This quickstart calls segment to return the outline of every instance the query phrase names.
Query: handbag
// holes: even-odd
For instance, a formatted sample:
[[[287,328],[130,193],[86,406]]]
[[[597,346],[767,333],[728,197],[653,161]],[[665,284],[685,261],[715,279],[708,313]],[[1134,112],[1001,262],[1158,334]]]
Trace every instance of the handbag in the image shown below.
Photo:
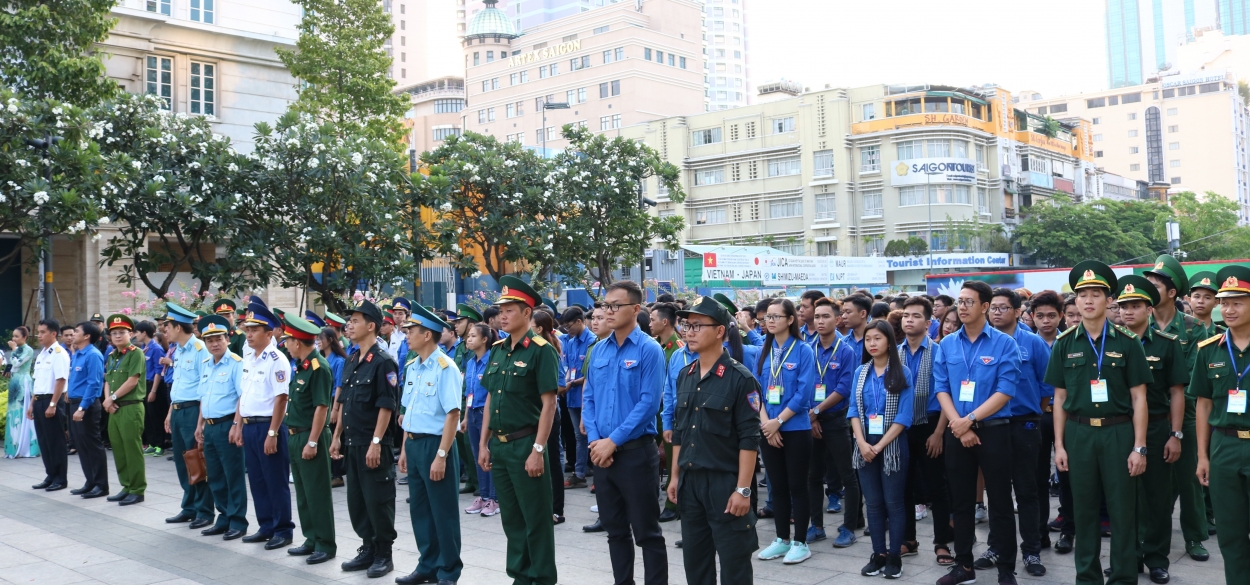
[[[207,480],[206,464],[202,448],[198,447],[184,451],[183,458],[185,465],[189,484],[193,485],[198,484]]]

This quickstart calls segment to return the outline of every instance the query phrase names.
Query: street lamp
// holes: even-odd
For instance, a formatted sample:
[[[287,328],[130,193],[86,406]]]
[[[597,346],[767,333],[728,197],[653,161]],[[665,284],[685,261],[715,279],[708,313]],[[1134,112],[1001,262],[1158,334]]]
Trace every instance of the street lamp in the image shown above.
[[[563,109],[569,109],[571,105],[567,102],[548,102],[544,97],[542,100],[542,126],[543,138],[542,143],[543,157],[548,158],[545,145],[547,136],[546,115],[546,110]]]
[[[638,189],[639,202],[639,209],[644,212],[650,207],[655,207],[658,203],[651,199],[644,197],[641,182]],[[639,284],[643,287],[645,295],[645,269],[646,261],[645,257],[646,243],[644,242],[641,247],[642,254],[640,258],[640,277]]]
[[[42,319],[52,319],[52,297],[53,293],[52,286],[53,279],[52,264],[52,240],[50,236],[45,239],[45,244],[41,260],[42,278],[39,284],[42,307],[40,313]],[[26,139],[25,144],[35,149],[39,150],[44,164],[45,179],[50,185],[52,180],[52,166],[47,161],[49,150],[53,145],[64,140],[59,136],[46,136],[40,139]]]

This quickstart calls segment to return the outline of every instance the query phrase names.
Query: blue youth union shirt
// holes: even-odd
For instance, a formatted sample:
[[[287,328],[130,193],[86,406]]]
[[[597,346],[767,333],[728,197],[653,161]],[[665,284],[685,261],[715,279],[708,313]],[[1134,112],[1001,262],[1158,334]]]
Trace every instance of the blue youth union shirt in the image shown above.
[[[1021,365],[1020,382],[1017,389],[1017,395],[1007,404],[1011,416],[1042,415],[1041,398],[1054,396],[1054,387],[1043,382],[1050,357],[1050,349],[1042,338],[1026,329],[1023,323],[1018,323],[1013,335],[1018,347]]]
[[[470,351],[465,357],[464,362],[465,370],[464,374],[465,396],[472,398],[468,408],[484,408],[488,392],[481,384],[481,380],[487,366],[489,353],[484,353],[480,358]]]
[[[816,375],[814,361],[814,355],[810,346],[795,338],[791,338],[780,347],[779,362],[773,363],[773,348],[777,347],[775,340],[762,348],[756,362],[748,366],[756,376],[764,393],[764,406],[770,419],[775,418],[785,409],[789,409],[796,414],[783,423],[780,430],[787,431],[811,430],[811,422],[807,414],[810,409],[814,395]],[[770,404],[768,400],[768,387],[779,384],[783,387],[780,404]],[[763,367],[758,366],[762,361]]]
[[[101,397],[104,380],[104,357],[94,345],[89,344],[85,347],[73,353],[71,357],[71,368],[66,391],[68,399],[81,401],[80,408],[84,410],[88,409]]]
[[[1020,376],[1020,360],[1017,344],[1011,337],[995,329],[986,323],[976,341],[969,340],[964,327],[940,341],[942,360],[933,364],[933,391],[949,394],[960,417],[964,417],[985,402],[997,391],[1011,397],[1016,397]],[[973,401],[959,401],[961,384],[965,379],[975,382]],[[1009,406],[1005,406],[984,420],[1011,416]]]
[[[676,390],[676,383],[682,368],[698,360],[698,354],[684,347],[673,353],[669,360],[666,375],[663,399],[662,424],[665,431],[671,431],[674,417]]]
[[[591,364],[587,374],[583,397],[583,422],[589,442],[609,437],[616,445],[656,433],[655,422],[657,404],[662,398],[666,365],[664,353],[659,343],[636,327],[627,337],[623,345],[618,344],[615,331],[596,346],[590,357]]]
[[[826,412],[835,412],[847,408],[850,401],[856,367],[861,363],[859,357],[845,340],[840,337],[828,347],[821,347],[819,336],[810,343],[814,351],[816,384],[824,384],[826,388],[826,399],[836,393],[843,396],[843,400]],[[819,404],[815,397],[813,385],[813,407]]]
[[[566,336],[562,342],[563,354],[560,360],[566,373],[564,378],[560,379],[562,384],[580,377],[586,357],[588,348],[595,343],[596,338],[588,329],[584,329],[579,336]],[[582,408],[584,385],[579,385],[571,388],[566,392],[565,397],[568,408]],[[572,372],[571,376],[566,372]]]
[[[898,346],[905,359],[905,364],[912,376],[913,391],[916,385],[915,377],[919,375],[920,364],[925,352],[933,352],[933,365],[934,369],[942,360],[942,353],[940,345],[935,341],[926,337],[919,348],[914,353],[910,350],[910,345],[906,340]],[[932,382],[933,375],[931,368],[928,396],[926,400],[926,413],[937,413],[941,411],[941,405],[937,398],[937,393]]]
[[[866,416],[875,414],[884,416],[887,394],[884,385],[884,374],[880,375],[876,373],[874,365],[870,362],[862,365],[854,370],[853,376],[856,381],[864,368],[869,368],[863,391],[863,401],[861,405],[853,396],[846,414],[847,418],[858,418],[861,412]],[[900,391],[899,397],[898,410],[892,424],[899,424],[906,428],[911,426],[914,416],[914,399],[913,376],[912,372],[904,366],[904,376],[908,385]],[[864,434],[868,435],[868,429],[864,428]],[[888,427],[883,430],[889,431]]]

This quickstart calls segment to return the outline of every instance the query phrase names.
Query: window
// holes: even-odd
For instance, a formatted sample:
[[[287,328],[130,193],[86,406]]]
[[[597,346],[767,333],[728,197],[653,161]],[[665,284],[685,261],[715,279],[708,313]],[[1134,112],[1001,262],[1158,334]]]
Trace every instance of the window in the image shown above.
[[[1097,125],[1101,123],[1101,118],[1099,117],[1095,117],[1093,118],[1092,119],[1092,124]]]
[[[1128,137],[1133,138],[1137,137],[1138,135],[1138,130],[1134,129],[1128,131]]]
[[[923,205],[927,203],[924,201],[925,185],[913,186],[899,187],[899,207],[919,205]]]
[[[679,57],[679,67],[686,70],[687,66],[686,57],[682,56],[684,57]]]
[[[465,99],[436,99],[434,103],[435,109],[435,113],[454,113],[462,111],[465,106]]]
[[[171,0],[146,0],[146,7],[147,11],[157,13],[157,12],[164,15],[171,15]]]
[[[1172,168],[1178,168],[1182,165],[1180,160],[1170,160],[1169,163],[1169,167]]]
[[[652,58],[652,49],[648,48],[644,48],[644,59],[650,61]]]
[[[214,23],[214,14],[215,10],[214,5],[215,0],[190,0],[190,20],[210,24]]]
[[[554,76],[558,75],[558,64],[553,63],[549,65],[549,72],[550,76]]]
[[[1132,154],[1138,154],[1140,149],[1136,146],[1134,146],[1129,148],[1129,153]]]
[[[863,217],[881,217],[883,214],[882,209],[882,191],[878,189],[876,190],[871,190],[863,192]]]
[[[803,214],[801,197],[788,199],[769,201],[769,218],[772,219],[792,217],[801,217]]]
[[[606,98],[612,96],[616,96],[620,95],[620,80],[613,80],[615,81],[601,83],[599,87],[600,89],[600,98]]]
[[[861,160],[861,173],[876,172],[880,170],[880,147],[875,145],[873,146],[868,146],[860,148]]]
[[[597,27],[592,30],[592,35],[596,35],[608,32],[609,28],[609,25],[605,25],[603,26]]]
[[[967,146],[967,142],[962,140],[955,140],[951,142],[952,148],[952,156],[958,158],[968,158]]]
[[[986,188],[982,187],[977,187],[977,204],[979,213],[983,215],[987,215],[990,213],[988,199],[988,193]]]
[[[1053,113],[1062,113],[1067,112],[1067,104],[1056,104],[1050,106],[1050,111],[1053,115]]]
[[[1092,139],[1096,142],[1104,140],[1103,139],[1103,135],[1101,134],[1094,134]]]
[[[1179,150],[1180,146],[1179,142],[1171,142],[1173,143],[1169,143],[1169,150]]]
[[[1181,178],[1177,176],[1178,177],[1171,177],[1171,184],[1175,185],[1181,183]]]
[[[1094,98],[1092,99],[1087,99],[1087,108],[1098,108],[1106,106],[1106,98]]]
[[[433,128],[433,141],[442,141],[452,136],[457,136],[461,135],[461,129],[454,127],[445,127],[441,128]]]
[[[480,65],[480,56],[479,52],[474,52],[473,55],[473,65],[475,66]]]
[[[1106,98],[1107,100],[1107,104],[1112,106],[1120,104],[1119,103],[1119,96],[1110,96]]]
[[[511,118],[516,117],[515,104],[507,104],[506,107],[506,113],[505,111],[506,118]]]
[[[539,66],[539,79],[548,78],[548,66]]]
[[[1171,116],[1179,114],[1178,113],[1178,108],[1169,108],[1167,111],[1167,115]]]
[[[1035,157],[1031,158],[1027,156],[1021,156],[1022,170],[1035,172],[1044,174],[1048,172],[1047,160]]]
[[[586,56],[572,58],[570,61],[570,71],[574,71],[590,67],[590,55],[584,55]]]
[[[215,116],[215,65],[195,62],[191,62],[190,89],[190,113]]]
[[[866,236],[864,239],[864,252],[866,256],[874,256],[883,254],[885,245],[884,236]]]
[[[1100,158],[1103,157],[1103,151],[1101,150],[1096,150],[1094,155],[1096,158]]]
[[[1169,125],[1168,128],[1168,132],[1171,133],[1175,133],[1179,132],[1179,126],[1177,125]]]
[[[675,55],[671,53],[669,53],[668,58],[668,65],[670,66],[674,66],[675,64]]]
[[[908,160],[918,158],[922,158],[923,154],[923,145],[922,141],[915,140],[911,141],[904,141],[896,143],[897,149],[897,160]]]
[[[495,55],[494,51],[486,51],[486,62],[489,63],[493,62],[495,59]]]
[[[862,120],[866,121],[875,119],[875,103],[869,103],[865,104],[862,104]]]
[[[1125,94],[1120,96],[1121,103],[1125,104],[1134,103],[1138,103],[1142,101],[1141,93],[1134,93],[1132,94]]]
[[[837,256],[838,254],[837,241],[821,241],[816,243],[817,256]]]
[[[815,196],[816,211],[815,218],[818,221],[822,220],[827,221],[836,221],[836,195],[832,193],[820,193]]]
[[[927,149],[928,157],[932,158],[937,157],[952,157],[951,140],[927,140]]]
[[[813,175],[816,177],[830,177],[834,176],[834,159],[832,150],[824,150],[820,151],[816,151],[813,155],[814,168]]]
[[[655,61],[658,63],[663,64],[664,62],[664,55],[663,51],[658,51],[657,49],[656,53],[656,57]]]
[[[987,168],[985,158],[986,155],[985,146],[978,143],[975,147],[976,161],[978,170],[984,170]]]
[[[606,64],[613,62],[613,50],[606,50],[602,52],[603,63]]]
[[[621,61],[625,59],[624,49],[623,47],[619,47],[614,50],[614,61]]]
[[[1218,82],[1214,83],[1210,83],[1204,84],[1198,86],[1199,93],[1204,93],[1218,92],[1221,88],[1221,84]]]
[[[478,121],[481,125],[486,122],[486,111],[483,109],[479,109],[477,113],[478,113]]]
[[[148,56],[146,60],[145,83],[145,93],[155,95],[162,99],[162,109],[170,110],[172,106],[172,58],[153,56]]]
[[[799,174],[801,169],[800,157],[792,157],[777,159],[770,159],[768,162],[768,176],[771,177],[795,175]]]
[[[519,84],[519,74],[517,73],[513,73],[509,75],[510,81],[510,85],[514,86]]]
[[[1130,121],[1136,120],[1137,118],[1137,114],[1135,113],[1129,113],[1126,118]]]
[[[1140,164],[1130,164],[1130,171],[1140,171]]]
[[[616,114],[614,115],[601,117],[601,130],[606,130],[620,128],[621,126],[621,114]]]
[[[773,119],[770,122],[773,134],[787,133],[795,131],[795,121],[794,117],[786,117]]]
[[[481,91],[484,92],[490,91],[490,84],[489,80],[483,80],[482,82],[482,86]]]
[[[695,225],[702,225],[721,224],[726,223],[726,208],[723,206],[700,210],[696,210],[695,215]]]
[[[695,185],[707,185],[723,183],[724,181],[724,168],[716,168],[697,171],[695,175]]]
[[[693,145],[697,146],[709,144],[718,143],[722,141],[722,128],[710,128],[712,129],[697,130],[693,132]]]

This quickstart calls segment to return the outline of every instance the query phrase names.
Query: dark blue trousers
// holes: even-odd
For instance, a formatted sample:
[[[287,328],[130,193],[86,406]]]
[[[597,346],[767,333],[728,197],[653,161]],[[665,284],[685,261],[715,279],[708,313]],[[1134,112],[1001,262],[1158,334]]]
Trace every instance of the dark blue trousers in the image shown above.
[[[232,424],[227,422],[216,424],[205,424],[203,428],[203,448],[209,487],[218,512],[216,526],[224,526],[232,530],[244,530],[248,529],[247,510],[247,491],[245,479],[244,449],[228,442],[228,437]]]
[[[243,436],[247,475],[250,486],[258,524],[257,533],[289,538],[293,536],[294,524],[292,520],[291,497],[288,481],[290,469],[287,441],[288,430],[284,423],[278,430],[277,449],[273,455],[265,455],[264,446],[271,423],[267,421],[243,425]]]
[[[181,504],[182,511],[195,514],[196,519],[214,520],[214,500],[207,481],[190,485],[183,456],[184,451],[196,448],[195,431],[198,423],[199,409],[199,402],[181,402],[170,414],[171,439],[176,471],[183,493]]]

